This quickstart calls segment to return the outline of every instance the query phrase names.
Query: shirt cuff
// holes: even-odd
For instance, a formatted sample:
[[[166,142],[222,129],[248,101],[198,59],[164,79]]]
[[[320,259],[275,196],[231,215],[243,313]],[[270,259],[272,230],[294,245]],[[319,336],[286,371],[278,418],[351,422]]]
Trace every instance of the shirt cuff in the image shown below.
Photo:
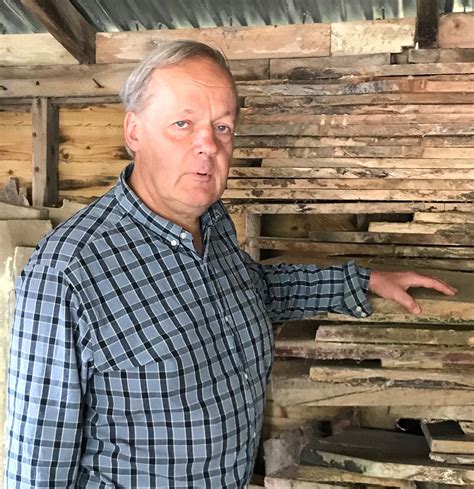
[[[357,318],[364,318],[372,314],[372,308],[368,300],[367,294],[368,294],[370,276],[371,272],[370,269],[357,266],[354,261],[347,262],[346,275],[346,288],[344,292],[344,305],[349,314]]]

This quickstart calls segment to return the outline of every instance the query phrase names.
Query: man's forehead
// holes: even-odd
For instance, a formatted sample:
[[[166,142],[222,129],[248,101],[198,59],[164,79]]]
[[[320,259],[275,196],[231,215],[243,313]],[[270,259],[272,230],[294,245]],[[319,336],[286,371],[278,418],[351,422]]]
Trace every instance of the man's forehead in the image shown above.
[[[193,59],[174,65],[155,69],[151,77],[154,85],[175,87],[177,83],[184,86],[195,87],[223,88],[233,91],[233,84],[229,74],[220,66],[211,61],[203,59]]]

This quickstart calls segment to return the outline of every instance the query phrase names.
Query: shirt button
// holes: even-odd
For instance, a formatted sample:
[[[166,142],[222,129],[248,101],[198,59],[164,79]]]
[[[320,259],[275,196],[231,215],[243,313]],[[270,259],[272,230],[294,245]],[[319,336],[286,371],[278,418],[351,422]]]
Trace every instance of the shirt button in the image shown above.
[[[178,241],[173,239],[173,240],[170,241],[171,246],[173,247],[177,247],[178,245]]]
[[[361,306],[357,306],[355,310],[357,311],[355,312],[361,312],[362,310]]]
[[[187,237],[187,233],[183,231],[180,233],[180,239],[185,239]]]
[[[363,313],[362,311],[361,316],[363,318],[367,317],[367,315],[364,311]]]
[[[253,432],[252,438],[255,439],[256,437],[256,432]]]
[[[246,380],[248,380],[248,374],[244,372],[243,371],[243,375]]]
[[[229,324],[230,323],[230,319],[229,316],[225,316],[225,322]]]

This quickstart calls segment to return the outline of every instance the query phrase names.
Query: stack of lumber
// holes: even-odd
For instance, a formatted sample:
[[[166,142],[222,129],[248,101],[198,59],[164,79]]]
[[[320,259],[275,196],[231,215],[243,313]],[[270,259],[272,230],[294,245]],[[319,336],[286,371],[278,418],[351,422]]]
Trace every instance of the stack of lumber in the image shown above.
[[[301,457],[301,463],[290,467],[266,477],[265,486],[276,489],[290,488],[335,487],[377,487],[420,488],[422,483],[437,484],[433,487],[446,487],[459,486],[472,487],[474,483],[474,466],[466,466],[451,464],[441,464],[431,461],[428,456],[429,450],[425,440],[422,436],[390,431],[367,429],[353,429],[336,435],[316,440],[306,446]]]
[[[338,480],[338,487],[382,487],[415,487],[415,482],[474,486],[473,446],[472,430],[474,419],[474,282],[472,273],[433,271],[433,274],[457,287],[459,291],[455,297],[444,297],[430,290],[415,289],[411,291],[423,310],[419,316],[409,315],[398,306],[384,299],[371,298],[374,310],[373,316],[359,319],[333,314],[282,324],[276,337],[270,401],[272,417],[266,417],[268,431],[274,436],[278,429],[294,429],[296,422],[290,413],[305,413],[306,421],[311,419],[312,410],[327,410],[326,419],[334,424],[333,435],[325,438],[315,437],[304,450],[300,461],[267,477],[266,487],[279,488],[329,487]],[[397,428],[406,429],[414,423],[420,433],[400,433]],[[343,408],[352,409],[352,415],[343,413]],[[426,438],[421,436],[420,423]],[[284,422],[276,420],[279,415]]]
[[[244,103],[240,124],[237,129],[235,160],[225,197],[230,202],[244,204],[249,212],[265,213],[288,201],[299,204],[319,202],[326,204],[327,212],[407,212],[419,210],[472,210],[474,168],[472,162],[474,154],[474,97],[473,63],[435,63],[391,65],[387,59],[380,65],[380,54],[364,60],[359,56],[347,57],[343,69],[338,58],[330,58],[334,66],[325,58],[277,60],[270,64],[270,75],[278,79],[239,83],[239,91]]]

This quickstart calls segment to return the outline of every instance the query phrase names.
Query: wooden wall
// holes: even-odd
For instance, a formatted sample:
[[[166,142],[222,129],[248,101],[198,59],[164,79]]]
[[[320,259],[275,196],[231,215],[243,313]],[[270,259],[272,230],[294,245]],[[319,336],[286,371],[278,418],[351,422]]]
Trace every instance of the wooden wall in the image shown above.
[[[32,96],[50,101],[59,111],[59,137],[57,141],[59,198],[87,202],[109,190],[128,161],[122,138],[123,111],[117,100],[118,89],[133,65],[157,44],[171,38],[194,38],[221,47],[228,56],[237,81],[242,107],[228,185],[224,198],[236,224],[241,241],[256,258],[316,261],[323,264],[355,258],[362,264],[387,266],[402,265],[461,273],[464,281],[474,269],[474,37],[474,16],[467,14],[454,14],[441,18],[437,49],[415,49],[415,19],[335,24],[189,31],[154,31],[97,35],[96,65],[78,65],[56,46],[52,57],[49,34],[19,38],[0,54],[0,131],[0,188],[13,176],[32,193],[33,177],[31,142],[36,131],[29,108]],[[410,320],[382,304],[374,317],[391,323],[389,332],[400,344],[407,361],[394,362],[382,353],[396,348],[385,341],[377,351],[383,365],[400,369],[357,373],[343,366],[337,401],[332,400],[335,372],[326,364],[316,380],[321,398],[311,398],[310,378],[297,376],[276,377],[274,402],[268,402],[265,434],[300,424],[306,419],[333,420],[333,428],[353,417],[355,405],[370,402],[357,413],[365,427],[391,427],[403,416],[446,419],[457,416],[474,422],[472,390],[464,389],[457,410],[448,410],[460,393],[455,389],[446,389],[434,414],[428,405],[412,408],[407,400],[397,412],[400,392],[397,385],[388,393],[377,388],[368,402],[364,389],[345,380],[348,374],[361,376],[383,378],[390,384],[405,381],[406,366],[416,367],[406,375],[425,382],[429,387],[410,384],[409,395],[435,402],[439,392],[430,387],[432,379],[452,379],[443,368],[458,368],[457,358],[461,358],[462,368],[472,368],[473,356],[463,343],[454,353],[430,350],[427,328],[417,327],[427,337],[415,347],[410,342]],[[344,345],[352,339],[338,337],[338,346],[324,344],[334,333],[330,325],[320,330],[320,345],[314,346],[313,338],[280,338],[276,351],[283,357],[303,356],[318,349],[332,361],[364,362],[367,345],[360,343],[353,359]],[[471,303],[464,295],[459,309],[421,318],[436,323],[439,330],[457,327],[458,317]],[[433,378],[417,371],[433,353],[438,361]],[[299,387],[305,406],[293,406],[290,385]],[[378,333],[377,325],[359,326],[361,338]],[[315,333],[319,323],[306,324],[305,332]],[[391,402],[398,414],[387,419]],[[344,324],[339,324],[338,334],[344,331]]]

